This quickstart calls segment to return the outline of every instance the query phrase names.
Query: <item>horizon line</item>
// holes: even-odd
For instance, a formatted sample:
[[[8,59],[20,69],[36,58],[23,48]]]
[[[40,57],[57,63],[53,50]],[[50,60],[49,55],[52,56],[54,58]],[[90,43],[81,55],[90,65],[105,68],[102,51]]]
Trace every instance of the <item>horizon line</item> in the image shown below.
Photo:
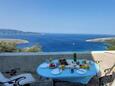
[[[64,34],[73,35],[71,34],[75,35],[79,34],[83,34],[86,35],[84,34],[95,35],[115,35],[115,34],[104,33],[100,34],[102,33],[70,33],[58,32],[40,32],[28,31],[20,30],[7,28],[0,28],[0,30],[13,30],[25,32],[30,32],[35,33],[48,34]]]

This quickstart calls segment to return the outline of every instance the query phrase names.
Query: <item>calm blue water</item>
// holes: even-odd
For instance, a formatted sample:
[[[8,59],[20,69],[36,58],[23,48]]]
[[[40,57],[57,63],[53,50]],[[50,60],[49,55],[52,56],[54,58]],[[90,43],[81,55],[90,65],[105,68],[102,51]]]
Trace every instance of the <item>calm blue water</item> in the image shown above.
[[[0,36],[2,38],[12,38],[25,39],[29,41],[31,43],[25,44],[21,44],[16,47],[18,47],[22,48],[23,47],[31,46],[35,44],[39,44],[38,43],[42,46],[42,51],[47,52],[65,51],[84,51],[99,50],[105,50],[107,46],[107,44],[105,43],[90,42],[86,42],[85,40],[94,38],[107,37],[112,37],[109,35],[99,35],[83,34],[43,34],[45,35],[39,34],[41,35],[20,35]]]

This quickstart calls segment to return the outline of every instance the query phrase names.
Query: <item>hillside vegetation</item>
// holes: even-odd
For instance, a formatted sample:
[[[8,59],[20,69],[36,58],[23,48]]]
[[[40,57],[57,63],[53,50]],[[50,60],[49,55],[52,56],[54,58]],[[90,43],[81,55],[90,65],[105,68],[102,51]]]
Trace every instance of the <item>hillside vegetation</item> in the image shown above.
[[[31,46],[32,47],[21,48],[21,49],[16,47],[17,44],[14,42],[12,42],[0,41],[0,52],[37,52],[41,51],[41,46],[39,44]]]
[[[107,49],[110,50],[115,50],[115,39],[110,39],[112,40],[106,40],[105,42],[109,43],[109,45]]]

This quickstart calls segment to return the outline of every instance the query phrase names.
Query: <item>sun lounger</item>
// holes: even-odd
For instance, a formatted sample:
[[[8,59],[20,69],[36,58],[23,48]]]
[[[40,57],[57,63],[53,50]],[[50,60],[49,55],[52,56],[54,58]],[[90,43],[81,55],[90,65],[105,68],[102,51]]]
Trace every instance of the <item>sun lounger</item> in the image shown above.
[[[14,76],[10,78],[6,78],[0,71],[0,84],[1,84],[5,86],[21,86],[27,84],[31,84],[29,83],[35,82],[35,80],[32,75],[28,73],[24,74],[22,74],[15,76]]]

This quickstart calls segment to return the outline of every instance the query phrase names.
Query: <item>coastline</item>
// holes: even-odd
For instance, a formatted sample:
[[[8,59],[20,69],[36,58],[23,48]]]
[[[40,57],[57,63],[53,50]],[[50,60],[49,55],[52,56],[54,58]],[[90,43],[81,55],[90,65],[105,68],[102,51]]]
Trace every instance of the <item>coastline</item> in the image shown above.
[[[29,41],[21,39],[17,39],[5,38],[0,38],[0,42],[4,41],[5,42],[13,42],[17,44],[29,43]]]
[[[115,37],[109,37],[105,38],[101,38],[89,39],[85,41],[87,42],[104,42],[115,39]]]

